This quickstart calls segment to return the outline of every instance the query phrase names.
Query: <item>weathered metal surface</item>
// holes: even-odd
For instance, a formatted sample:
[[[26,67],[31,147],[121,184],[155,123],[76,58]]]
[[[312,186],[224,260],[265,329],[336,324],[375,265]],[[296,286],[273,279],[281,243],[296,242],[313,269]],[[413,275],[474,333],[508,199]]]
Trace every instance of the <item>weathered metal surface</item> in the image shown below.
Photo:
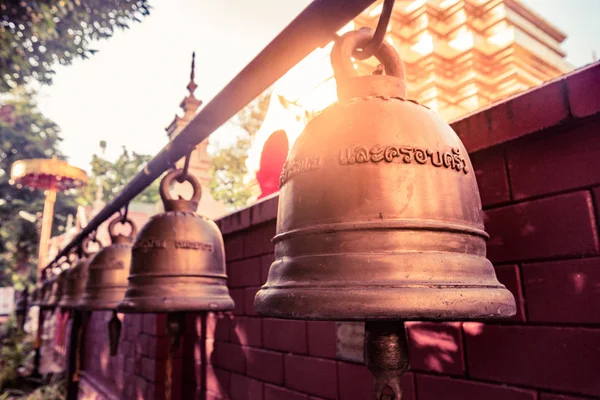
[[[372,36],[367,30],[349,32],[334,46],[331,56],[338,88],[339,101],[312,120],[294,144],[282,173],[274,260],[266,283],[257,294],[254,305],[260,315],[287,318],[338,320],[370,320],[427,319],[434,320],[473,319],[510,316],[516,312],[513,295],[496,279],[492,264],[485,257],[487,235],[484,231],[481,204],[475,175],[466,150],[450,126],[424,106],[406,100],[403,65],[391,45],[384,42],[376,54],[388,75],[356,76],[350,57],[353,51]]]
[[[94,311],[105,310],[114,310],[122,299],[127,288],[127,279],[129,272],[131,260],[131,249],[137,230],[134,223],[128,219],[122,221],[118,218],[112,220],[108,227],[108,231],[110,235],[112,244],[100,250],[92,259],[89,264],[86,284],[84,292],[78,308]],[[117,223],[128,223],[131,227],[131,231],[128,236],[115,234],[114,229]]]
[[[124,298],[117,309],[121,312],[147,313],[152,312],[202,311],[221,311],[233,309],[234,303],[228,292],[223,239],[218,227],[213,221],[195,212],[201,197],[201,188],[197,179],[191,175],[187,175],[186,180],[193,186],[193,194],[190,200],[172,198],[168,191],[172,182],[182,174],[183,170],[173,170],[166,175],[161,182],[160,193],[164,204],[165,212],[152,217],[142,229],[134,245],[128,288]]]

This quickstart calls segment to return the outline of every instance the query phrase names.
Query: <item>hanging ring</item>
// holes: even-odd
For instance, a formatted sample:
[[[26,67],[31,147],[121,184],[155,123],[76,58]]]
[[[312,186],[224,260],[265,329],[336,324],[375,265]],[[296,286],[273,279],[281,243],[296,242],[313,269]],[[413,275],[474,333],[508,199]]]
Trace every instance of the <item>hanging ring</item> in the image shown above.
[[[130,234],[126,236],[135,238],[137,232],[137,228],[136,226],[131,219],[125,218],[126,219],[119,218],[115,218],[109,223],[108,228],[108,232],[114,243],[114,238],[115,238],[122,235],[117,235],[114,233],[114,229],[117,223],[125,224],[129,224],[131,228]]]
[[[331,53],[331,60],[335,77],[337,81],[357,76],[358,75],[352,63],[352,55],[354,50],[361,47],[373,37],[370,29],[362,29],[360,30],[347,32],[337,41]],[[386,75],[396,77],[404,80],[405,76],[405,72],[403,63],[393,46],[386,42],[382,42],[378,50],[374,55],[384,66]]]
[[[376,54],[383,42],[390,20],[395,0],[384,0],[383,6],[375,32],[372,38],[366,43],[361,46],[361,50],[357,49],[353,49],[352,57],[358,60],[364,60]]]
[[[187,174],[185,170],[175,169],[167,173],[160,183],[160,196],[164,203],[169,201],[174,201],[169,192],[170,186],[173,180],[180,182],[188,181],[191,185],[193,190],[192,197],[188,201],[190,202],[199,203],[202,193],[202,189],[200,184],[198,180],[195,176]],[[180,178],[185,175],[185,180]]]

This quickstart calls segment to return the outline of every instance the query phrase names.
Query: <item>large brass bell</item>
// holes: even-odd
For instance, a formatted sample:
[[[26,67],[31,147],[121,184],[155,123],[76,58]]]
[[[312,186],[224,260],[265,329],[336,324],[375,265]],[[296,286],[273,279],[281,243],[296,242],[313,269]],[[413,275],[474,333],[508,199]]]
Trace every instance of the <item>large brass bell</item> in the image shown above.
[[[190,200],[172,198],[169,192],[170,185],[183,174],[183,170],[172,170],[161,180],[160,193],[164,206],[165,212],[152,217],[141,230],[133,246],[133,253],[128,288],[124,298],[118,308],[119,312],[147,313],[189,311],[217,311],[230,310],[234,307],[234,303],[228,292],[223,240],[218,227],[213,221],[195,212],[201,197],[201,186],[194,176],[187,174],[185,179],[192,185],[193,193]]]
[[[496,278],[492,264],[486,258],[486,242],[481,203],[474,171],[465,148],[452,128],[428,108],[407,100],[403,64],[392,46],[384,41],[375,54],[387,75],[358,76],[352,64],[352,52],[366,45],[373,36],[368,29],[347,33],[336,42],[331,55],[339,101],[311,120],[293,146],[281,174],[275,255],[265,284],[256,295],[255,310],[262,315],[282,318],[379,321],[394,320],[459,320],[509,316],[515,314],[515,301],[511,294]],[[376,389],[380,392],[383,384],[381,371],[392,371],[395,380],[406,367],[406,341],[402,324],[366,324],[365,360],[377,378]],[[388,386],[399,397],[398,380]]]
[[[131,258],[131,247],[137,231],[135,224],[128,219],[115,218],[109,223],[108,230],[111,240],[111,244],[97,252],[90,261],[84,293],[79,304],[79,308],[92,311],[109,310],[114,310],[122,299],[127,288],[127,278],[129,273]],[[131,228],[130,235],[115,234],[115,228],[118,223],[129,224]]]
[[[62,299],[59,304],[60,307],[64,309],[70,309],[77,308],[82,297],[86,286],[87,281],[88,269],[93,253],[88,252],[88,238],[83,240],[81,250],[81,256],[82,256],[72,268],[68,270]],[[92,239],[97,243],[99,244],[98,240]]]

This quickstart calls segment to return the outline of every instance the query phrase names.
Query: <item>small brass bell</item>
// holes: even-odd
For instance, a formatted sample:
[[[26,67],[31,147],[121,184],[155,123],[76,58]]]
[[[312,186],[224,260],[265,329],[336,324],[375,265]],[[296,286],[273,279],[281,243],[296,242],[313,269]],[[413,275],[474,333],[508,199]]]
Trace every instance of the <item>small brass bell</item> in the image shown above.
[[[78,307],[84,292],[87,280],[88,269],[93,253],[89,253],[87,249],[89,241],[87,238],[82,243],[81,253],[82,257],[77,262],[67,273],[63,296],[59,306],[64,309],[73,309]],[[97,240],[93,239],[93,240],[99,244]]]
[[[101,311],[112,310],[113,314],[108,326],[110,353],[111,357],[117,354],[119,340],[121,329],[121,323],[116,314],[116,307],[122,299],[127,288],[127,277],[129,273],[131,258],[131,247],[137,232],[135,224],[130,219],[115,218],[109,223],[108,230],[111,240],[111,245],[101,249],[91,260],[89,264],[85,289],[78,308],[91,311]],[[131,228],[129,235],[116,234],[114,230],[118,223],[129,224]]]
[[[213,221],[195,212],[201,196],[201,188],[197,179],[191,175],[187,175],[186,180],[192,185],[193,194],[190,200],[170,198],[169,189],[172,182],[182,174],[182,170],[172,170],[161,180],[160,193],[164,206],[165,212],[152,217],[141,230],[133,246],[133,254],[127,291],[123,300],[118,308],[118,312],[146,313],[192,311],[220,311],[233,309],[234,303],[228,292],[223,239],[219,229]]]
[[[114,310],[122,299],[127,288],[127,278],[129,273],[131,258],[131,247],[137,231],[135,224],[129,219],[123,220],[116,218],[109,223],[108,230],[111,240],[111,244],[97,252],[89,262],[86,285],[78,308],[92,311]],[[114,229],[118,223],[129,224],[131,228],[130,235],[115,234]]]
[[[141,230],[133,246],[133,255],[127,292],[118,308],[118,312],[131,313],[153,313],[162,312],[169,313],[169,328],[176,346],[181,328],[181,319],[173,314],[178,312],[221,311],[233,309],[234,303],[228,292],[223,239],[220,230],[213,221],[195,212],[201,197],[201,185],[195,177],[180,170],[172,170],[161,180],[160,193],[164,206],[165,212],[152,217]],[[190,200],[172,198],[169,191],[174,179],[181,179],[183,174],[194,190]]]
[[[62,295],[62,285],[65,271],[63,271],[48,280],[48,285],[45,292],[45,297],[42,306],[43,309],[53,311],[55,308]]]
[[[39,301],[40,289],[39,287],[35,287],[31,294],[29,304],[30,307],[39,305]]]
[[[397,379],[407,366],[405,333],[402,324],[384,322],[396,320],[463,320],[510,316],[515,313],[515,301],[511,294],[496,278],[492,264],[485,257],[487,235],[484,230],[482,208],[475,175],[465,147],[450,126],[428,108],[407,100],[403,63],[391,45],[383,41],[375,55],[383,65],[386,75],[357,76],[351,60],[352,52],[366,45],[373,37],[369,29],[345,33],[334,45],[331,55],[339,101],[311,120],[293,146],[281,174],[275,254],[265,285],[256,294],[255,309],[260,315],[283,318],[366,321],[365,361],[376,377],[376,391],[381,394],[384,386],[400,398]]]

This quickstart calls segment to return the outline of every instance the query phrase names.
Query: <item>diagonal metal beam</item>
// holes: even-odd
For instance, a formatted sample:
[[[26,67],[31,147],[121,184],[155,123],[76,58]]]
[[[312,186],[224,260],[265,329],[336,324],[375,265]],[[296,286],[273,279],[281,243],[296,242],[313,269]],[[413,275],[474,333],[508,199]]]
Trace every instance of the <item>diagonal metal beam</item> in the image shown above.
[[[373,0],[315,0],[303,11],[237,75],[232,81],[207,104],[173,141],[163,148],[147,165],[111,202],[104,207],[72,241],[63,248],[49,265],[66,255],[101,224],[122,208],[176,162],[275,82],[316,48],[323,47],[335,38],[335,33],[375,1]]]

